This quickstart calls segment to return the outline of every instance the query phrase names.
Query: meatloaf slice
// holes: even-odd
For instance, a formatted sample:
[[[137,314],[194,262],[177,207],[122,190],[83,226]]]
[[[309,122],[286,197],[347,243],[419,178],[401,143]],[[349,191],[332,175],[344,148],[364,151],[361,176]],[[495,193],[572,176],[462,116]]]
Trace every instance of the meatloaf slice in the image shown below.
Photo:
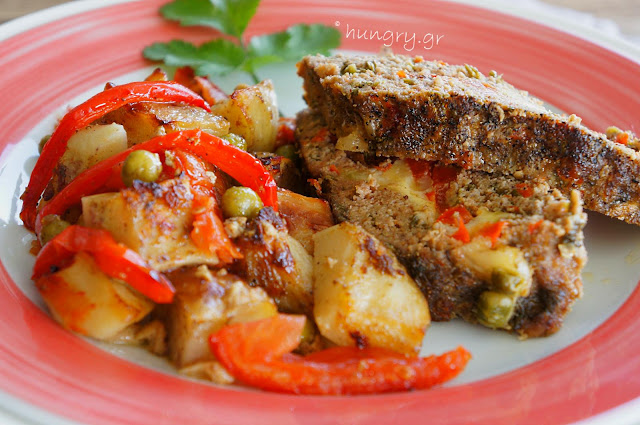
[[[487,77],[470,65],[461,66],[398,55],[368,56],[339,56],[332,57],[310,56],[303,59],[298,66],[298,73],[304,80],[305,98],[310,108],[320,111],[331,129],[339,138],[340,149],[373,152],[379,155],[431,160],[460,165],[464,168],[528,178],[541,178],[567,195],[574,189],[581,190],[586,208],[636,224],[640,224],[640,142],[628,134],[616,142],[583,126],[578,117],[558,115],[546,109],[540,101],[507,83],[493,71]]]
[[[582,230],[586,221],[578,191],[573,191],[569,199],[543,182],[524,183],[513,178],[415,160],[373,158],[336,149],[336,137],[330,133],[320,114],[306,110],[298,115],[297,132],[302,157],[309,171],[316,179],[315,186],[329,202],[337,220],[358,223],[393,250],[408,269],[428,299],[433,320],[441,321],[460,317],[470,322],[506,329],[523,337],[545,336],[557,332],[574,302],[582,293],[581,271],[586,261]]]

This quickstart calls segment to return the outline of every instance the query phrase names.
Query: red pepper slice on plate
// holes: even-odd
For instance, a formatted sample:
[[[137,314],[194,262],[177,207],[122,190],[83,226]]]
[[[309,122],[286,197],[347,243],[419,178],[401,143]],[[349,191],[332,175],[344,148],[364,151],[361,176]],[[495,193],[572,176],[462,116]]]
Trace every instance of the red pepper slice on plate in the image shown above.
[[[139,102],[185,103],[211,111],[206,102],[194,92],[178,83],[161,81],[146,81],[126,84],[110,88],[99,93],[71,110],[63,117],[49,140],[44,146],[41,154],[32,172],[30,180],[25,191],[21,197],[23,204],[20,216],[27,228],[34,229],[37,212],[37,205],[41,196],[52,176],[53,170],[65,151],[69,138],[78,131],[106,114],[127,104]]]
[[[236,259],[243,258],[241,254],[231,242],[225,231],[215,196],[214,186],[207,174],[206,164],[198,157],[179,149],[174,151],[174,161],[179,169],[187,175],[191,183],[191,189],[194,196],[192,208],[194,212],[193,227],[190,236],[195,245],[201,250],[216,253],[222,262],[228,263]]]
[[[239,259],[243,257],[242,255],[231,241],[225,231],[224,226],[216,207],[212,197],[207,197],[196,193],[194,200],[194,209],[200,208],[200,212],[194,213],[193,226],[190,236],[194,244],[203,251],[208,252],[215,252],[219,259],[223,263],[230,263],[235,259]]]
[[[336,347],[314,353],[304,357],[290,353],[298,345],[306,317],[280,314],[269,318],[253,322],[235,324],[224,327],[210,337],[211,349],[218,360],[235,378],[244,383],[265,390],[301,394],[335,395],[346,394],[369,394],[416,389],[425,389],[453,378],[463,370],[471,356],[462,346],[441,356],[409,357],[387,349],[377,348]]]
[[[245,186],[250,187],[261,197],[264,205],[272,208],[277,211],[277,186],[271,175],[264,167],[261,162],[250,154],[235,147],[222,139],[199,130],[185,130],[154,138],[146,142],[134,146],[118,154],[104,160],[81,173],[42,208],[38,214],[35,223],[35,231],[39,235],[42,224],[42,218],[50,214],[62,214],[70,207],[80,202],[81,198],[95,193],[102,188],[109,182],[113,182],[114,170],[119,172],[119,165],[132,151],[142,149],[152,152],[157,153],[170,149],[179,148],[194,154],[215,165]]]
[[[81,251],[86,252],[92,256],[100,269],[107,275],[124,281],[154,302],[161,303],[168,303],[172,301],[175,290],[169,280],[160,273],[150,268],[142,258],[134,251],[115,241],[109,232],[104,230],[88,228],[76,225],[68,227],[44,246],[37,256],[32,276],[33,281],[64,266],[72,256]]]

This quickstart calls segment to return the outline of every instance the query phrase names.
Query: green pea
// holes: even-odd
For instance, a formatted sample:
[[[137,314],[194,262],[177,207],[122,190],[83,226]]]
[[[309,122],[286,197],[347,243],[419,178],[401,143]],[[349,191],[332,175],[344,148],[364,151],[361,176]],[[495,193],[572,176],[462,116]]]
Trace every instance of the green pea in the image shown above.
[[[59,234],[71,224],[63,220],[57,215],[48,215],[43,218],[43,226],[39,235],[39,239],[42,246],[43,246],[50,241]]]
[[[125,160],[122,169],[121,176],[126,186],[131,187],[134,180],[138,180],[146,182],[153,182],[158,179],[162,171],[162,164],[159,155],[145,150],[138,150],[131,152]]]
[[[224,194],[222,198],[222,209],[225,217],[245,217],[250,219],[255,218],[263,207],[263,203],[259,196],[252,189],[245,187],[238,186],[229,188]]]
[[[51,135],[46,135],[40,140],[39,144],[38,149],[39,147],[39,153],[41,153],[46,143],[51,137]]]
[[[248,145],[245,139],[241,136],[234,133],[230,133],[222,137],[223,139],[227,141],[231,144],[238,148],[246,151],[248,146]]]
[[[287,158],[293,161],[297,161],[298,157],[297,149],[295,145],[291,144],[287,144],[281,146],[276,149],[275,154]]]
[[[515,300],[513,296],[491,291],[486,291],[481,294],[477,306],[478,320],[483,324],[492,328],[508,328],[508,323],[513,314],[515,306]]]

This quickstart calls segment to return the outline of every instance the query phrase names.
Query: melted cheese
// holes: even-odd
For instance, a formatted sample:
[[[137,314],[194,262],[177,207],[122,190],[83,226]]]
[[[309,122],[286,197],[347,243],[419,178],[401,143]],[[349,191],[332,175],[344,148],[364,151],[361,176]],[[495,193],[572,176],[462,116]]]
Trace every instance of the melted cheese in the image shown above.
[[[495,287],[493,289],[499,292],[516,296],[527,296],[530,291],[532,280],[532,271],[522,251],[518,248],[510,246],[502,246],[496,249],[492,249],[483,239],[478,238],[458,248],[458,252],[462,255],[470,268],[482,279],[491,282],[495,286],[500,284],[496,281],[499,275],[505,275],[517,277],[517,281],[510,287]]]
[[[360,130],[356,130],[346,136],[341,137],[337,140],[336,144],[336,148],[341,150],[353,152],[367,152],[369,149],[368,143],[366,141],[362,136]]]
[[[413,207],[415,214],[430,226],[435,222],[439,214],[435,203],[427,198],[426,193],[431,190],[431,185],[422,184],[416,181],[408,164],[403,160],[396,160],[391,167],[384,171],[380,170],[376,171],[374,175],[379,186],[386,188],[407,197],[407,199]]]
[[[478,211],[478,215],[471,220],[465,225],[469,233],[473,237],[480,231],[487,226],[495,223],[501,220],[507,220],[512,218],[515,216],[513,214],[502,212],[493,212],[489,211],[485,208],[480,208]]]

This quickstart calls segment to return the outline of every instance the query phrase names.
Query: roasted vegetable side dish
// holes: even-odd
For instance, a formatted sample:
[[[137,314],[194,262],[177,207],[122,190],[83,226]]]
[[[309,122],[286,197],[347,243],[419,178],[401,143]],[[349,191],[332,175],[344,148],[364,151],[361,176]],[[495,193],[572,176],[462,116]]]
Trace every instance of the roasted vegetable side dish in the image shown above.
[[[471,357],[463,347],[438,356],[418,357],[430,319],[429,305],[418,285],[392,252],[363,227],[348,223],[336,224],[328,202],[313,196],[302,168],[292,119],[280,118],[274,90],[269,80],[250,86],[240,86],[229,96],[209,80],[182,67],[171,82],[163,71],[156,70],[144,81],[115,86],[108,83],[103,91],[70,110],[43,142],[40,155],[22,198],[21,220],[35,234],[37,255],[32,277],[53,318],[65,328],[84,336],[114,343],[139,345],[168,358],[181,373],[221,384],[239,383],[267,390],[300,394],[363,394],[428,388],[459,375]]]

